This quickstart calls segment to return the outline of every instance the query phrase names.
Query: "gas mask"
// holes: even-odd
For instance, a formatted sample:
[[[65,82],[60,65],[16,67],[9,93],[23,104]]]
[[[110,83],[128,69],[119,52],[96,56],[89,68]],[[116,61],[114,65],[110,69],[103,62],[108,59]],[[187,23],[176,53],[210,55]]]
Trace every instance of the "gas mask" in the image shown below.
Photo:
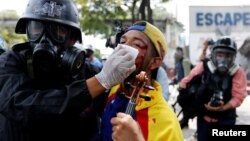
[[[216,49],[212,54],[212,60],[214,64],[215,65],[218,72],[222,74],[228,73],[229,70],[234,64],[235,53],[229,50],[223,49]]]
[[[71,32],[70,28],[63,25],[58,24],[54,23],[46,23],[38,21],[29,21],[27,25],[27,34],[33,48],[32,62],[34,70],[35,75],[46,74],[56,74],[60,72],[66,75],[76,76],[80,71],[84,63],[84,52],[72,46],[69,46],[68,44]]]
[[[224,73],[228,72],[229,68],[229,64],[231,64],[224,58],[220,58],[222,59],[218,59],[217,62],[217,69],[220,73]]]

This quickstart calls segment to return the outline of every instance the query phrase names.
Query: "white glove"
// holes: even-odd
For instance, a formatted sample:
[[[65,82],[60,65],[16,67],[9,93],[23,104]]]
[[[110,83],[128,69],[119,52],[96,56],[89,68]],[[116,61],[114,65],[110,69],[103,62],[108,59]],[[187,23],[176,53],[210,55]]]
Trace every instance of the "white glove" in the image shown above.
[[[96,74],[95,76],[104,88],[109,89],[113,86],[120,83],[124,81],[124,79],[128,77],[131,73],[135,71],[136,67],[135,64],[135,60],[138,54],[138,50],[132,47],[126,45],[118,44],[114,51],[107,59],[100,73]]]

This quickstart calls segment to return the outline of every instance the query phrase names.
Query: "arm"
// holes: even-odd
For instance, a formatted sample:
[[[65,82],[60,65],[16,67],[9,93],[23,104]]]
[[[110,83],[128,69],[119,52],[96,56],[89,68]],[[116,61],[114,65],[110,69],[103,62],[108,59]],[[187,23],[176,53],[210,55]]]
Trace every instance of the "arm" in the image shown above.
[[[166,101],[168,101],[169,97],[169,89],[168,78],[165,70],[161,67],[159,67],[158,70],[157,74],[156,79],[160,84],[162,89],[163,96]]]
[[[234,76],[232,82],[233,83],[232,88],[232,97],[230,101],[224,106],[226,106],[225,109],[227,109],[231,107],[231,108],[235,108],[241,105],[243,101],[247,95],[246,86],[247,88],[247,82],[246,75],[242,68],[241,69],[240,67]]]
[[[190,73],[185,77],[184,77],[180,83],[180,87],[182,88],[186,88],[187,83],[192,80],[193,77],[197,75],[202,73],[204,70],[203,66],[203,62],[202,62],[198,64],[190,71]]]
[[[58,116],[63,114],[67,114],[75,116],[79,116],[80,112],[92,102],[92,99],[99,95],[107,89],[105,86],[110,87],[121,82],[129,75],[135,70],[135,58],[132,58],[127,49],[121,47],[115,50],[111,58],[106,61],[108,65],[104,67],[102,71],[95,76],[87,80],[77,80],[67,85],[62,86],[49,89],[38,89],[34,86],[34,82],[29,76],[27,72],[26,63],[24,58],[14,53],[10,53],[0,57],[0,80],[1,78],[0,87],[1,87],[0,94],[0,111],[6,116],[10,119],[18,121],[25,123],[27,121],[33,120],[37,120],[43,118],[54,116]]]
[[[97,77],[91,77],[90,79],[86,80],[87,86],[90,94],[92,98],[94,98],[98,96],[98,95],[106,90],[100,83],[96,78]]]
[[[42,118],[46,118],[47,116],[65,114],[66,111],[70,111],[72,113],[80,113],[84,108],[90,104],[92,100],[88,91],[87,86],[85,81],[83,80],[76,81],[66,86],[53,89],[48,89],[44,90],[35,88],[33,79],[29,78],[27,71],[26,65],[21,58],[16,58],[13,53],[9,53],[1,56],[0,61],[2,65],[0,65],[0,80],[1,78],[0,87],[1,87],[0,94],[0,110],[4,115],[10,119],[22,122],[25,122],[31,120],[37,120]]]

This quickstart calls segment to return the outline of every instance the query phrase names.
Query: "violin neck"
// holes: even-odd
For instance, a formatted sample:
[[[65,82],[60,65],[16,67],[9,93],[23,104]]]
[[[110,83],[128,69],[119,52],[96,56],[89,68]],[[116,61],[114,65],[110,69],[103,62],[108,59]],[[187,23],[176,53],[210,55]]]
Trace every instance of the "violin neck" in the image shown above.
[[[131,101],[130,100],[126,109],[125,113],[130,115],[133,116],[135,109],[136,105],[137,104]]]

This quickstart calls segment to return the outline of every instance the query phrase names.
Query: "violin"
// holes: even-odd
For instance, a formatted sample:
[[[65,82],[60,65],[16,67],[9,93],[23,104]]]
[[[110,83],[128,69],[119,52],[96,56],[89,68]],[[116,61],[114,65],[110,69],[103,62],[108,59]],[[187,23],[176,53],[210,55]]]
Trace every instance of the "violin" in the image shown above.
[[[127,105],[125,113],[131,115],[132,117],[135,111],[135,108],[138,102],[139,97],[140,98],[143,98],[144,100],[149,101],[151,100],[151,97],[148,95],[141,95],[141,93],[142,93],[144,89],[153,90],[154,90],[154,87],[147,85],[146,84],[146,83],[148,79],[147,74],[146,76],[146,72],[142,71],[137,75],[136,76],[136,84],[135,86],[128,82],[128,83],[125,84],[129,86],[134,89],[133,90],[131,95],[129,99],[130,99],[128,105]]]

